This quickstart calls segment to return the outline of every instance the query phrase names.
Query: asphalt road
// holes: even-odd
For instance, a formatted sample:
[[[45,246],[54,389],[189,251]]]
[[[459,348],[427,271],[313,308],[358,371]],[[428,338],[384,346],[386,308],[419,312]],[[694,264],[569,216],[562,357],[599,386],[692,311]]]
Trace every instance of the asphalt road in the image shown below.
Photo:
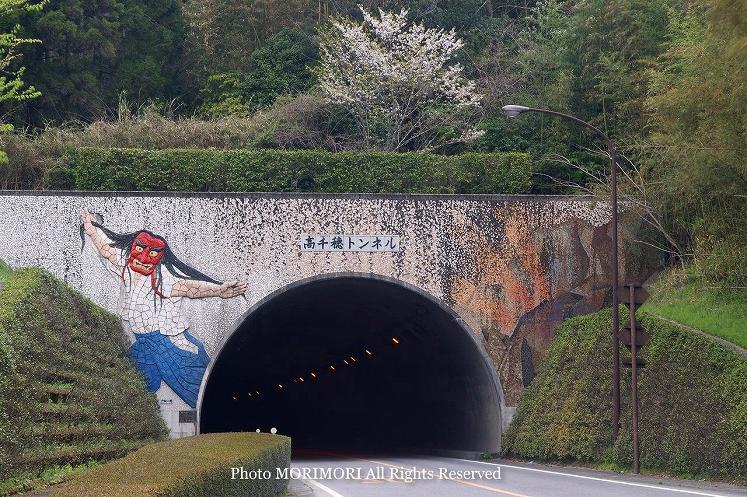
[[[724,484],[716,484],[693,481],[661,479],[618,474],[610,472],[531,465],[508,464],[447,458],[415,457],[356,457],[327,456],[294,458],[291,468],[298,474],[291,484],[291,496],[300,497],[482,497],[499,495],[521,497],[747,497],[747,489]]]

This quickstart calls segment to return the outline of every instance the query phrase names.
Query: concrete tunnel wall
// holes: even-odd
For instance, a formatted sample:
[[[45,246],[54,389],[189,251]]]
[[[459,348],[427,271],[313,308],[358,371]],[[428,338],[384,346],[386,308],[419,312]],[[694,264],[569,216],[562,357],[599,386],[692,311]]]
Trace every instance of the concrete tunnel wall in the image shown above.
[[[389,278],[426,294],[459,317],[489,359],[500,382],[505,405],[514,406],[522,389],[522,363],[527,364],[527,350],[535,367],[541,362],[556,324],[570,315],[596,310],[604,304],[609,286],[609,205],[586,197],[465,195],[264,194],[7,192],[0,194],[0,215],[6,224],[0,236],[2,256],[11,266],[40,266],[58,276],[103,307],[118,312],[119,284],[108,276],[89,242],[81,252],[78,212],[85,206],[103,215],[105,225],[118,233],[148,229],[164,237],[177,255],[196,268],[220,280],[238,278],[250,284],[245,298],[188,300],[184,310],[191,323],[190,330],[205,346],[211,358],[253,305],[282,288],[305,279],[336,273],[358,273]],[[397,252],[302,251],[302,234],[398,235]],[[161,409],[175,437],[192,433],[195,425],[178,422],[178,412],[189,408],[166,387],[158,391]]]

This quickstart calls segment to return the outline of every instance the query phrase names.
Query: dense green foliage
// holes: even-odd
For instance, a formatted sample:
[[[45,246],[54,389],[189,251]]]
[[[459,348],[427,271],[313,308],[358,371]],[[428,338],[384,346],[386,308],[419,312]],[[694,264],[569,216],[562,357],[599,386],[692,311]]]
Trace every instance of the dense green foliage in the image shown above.
[[[518,193],[527,191],[531,185],[531,162],[528,155],[519,153],[463,154],[451,157],[424,153],[333,153],[322,151],[232,150],[198,150],[70,149],[62,160],[65,165],[51,171],[49,182],[50,188],[70,188],[82,190],[191,191],[258,191],[281,192],[307,191],[337,193],[342,192],[388,193],[393,192],[428,193]]]
[[[709,280],[732,286],[747,286],[747,231],[744,227],[747,216],[747,61],[747,7],[743,1],[713,0],[708,10],[694,8],[673,17],[668,30],[667,50],[657,62],[647,104],[652,124],[652,149],[646,149],[651,179],[661,183],[665,200],[664,211],[675,232],[687,233],[686,245],[692,248],[698,268]]]
[[[164,438],[165,430],[155,397],[146,392],[143,380],[128,358],[119,319],[99,308],[45,272],[37,269],[23,269],[7,274],[0,295],[0,461],[0,480],[21,474],[32,474],[57,465],[84,463],[91,460],[105,460],[120,456],[151,441]]]
[[[608,173],[607,160],[594,137],[579,127],[546,115],[530,114],[508,121],[499,110],[502,104],[517,103],[569,112],[598,126],[615,140],[621,153],[623,197],[631,196],[642,203],[655,230],[637,237],[660,248],[670,262],[695,262],[694,267],[707,282],[738,288],[747,282],[747,230],[736,229],[747,215],[747,123],[747,10],[743,0],[471,0],[448,2],[428,0],[366,0],[361,3],[368,11],[409,9],[409,18],[428,27],[454,28],[465,44],[456,57],[482,97],[478,127],[485,135],[468,145],[458,139],[438,151],[445,153],[509,151],[530,152],[537,167],[532,193],[577,192],[584,187],[605,196]],[[16,13],[1,23],[6,33],[18,22],[18,35],[39,38],[43,43],[26,46],[23,58],[14,60],[8,70],[28,67],[22,79],[42,92],[40,99],[0,103],[3,114],[20,130],[30,125],[31,137],[3,136],[10,163],[0,166],[0,187],[37,189],[60,153],[36,153],[56,140],[91,147],[172,148],[209,146],[239,148],[323,149],[333,151],[368,151],[382,149],[381,142],[368,140],[344,106],[324,99],[314,73],[320,37],[333,17],[346,16],[359,20],[358,0],[159,0],[107,0],[93,4],[70,0],[51,0],[41,11]],[[39,132],[43,123],[65,119],[93,121],[90,128],[83,124]],[[145,102],[155,103],[164,115],[155,123],[152,111],[142,111]],[[117,99],[122,91],[136,111]]]
[[[123,458],[92,470],[52,491],[50,497],[241,497],[277,497],[284,491],[287,485],[287,480],[276,478],[276,468],[286,468],[290,465],[291,446],[290,439],[284,436],[252,433],[217,433],[185,438],[149,445]],[[266,470],[272,472],[272,479],[230,479],[231,471],[233,467],[244,467],[247,471]]]
[[[302,27],[309,31],[313,30],[314,22],[318,20],[317,2],[308,0],[246,0],[242,1],[228,0],[195,0],[186,2],[186,15],[189,26],[189,56],[187,62],[192,65],[197,75],[205,76],[223,72],[244,71],[250,64],[250,57],[258,49],[273,35],[286,28]]]
[[[234,115],[211,120],[192,118],[171,119],[160,113],[158,107],[149,106],[136,113],[123,112],[116,121],[99,121],[86,126],[71,125],[60,127],[50,127],[38,135],[32,136],[13,134],[2,137],[10,158],[8,164],[0,164],[0,189],[42,189],[49,186],[44,180],[49,170],[58,164],[65,150],[78,147],[101,148],[131,148],[154,149],[193,148],[243,149],[247,148],[276,149],[341,149],[350,140],[344,130],[339,130],[338,114],[315,97],[300,94],[298,97],[256,114],[249,120]]]
[[[703,331],[722,338],[747,349],[747,289],[726,289],[714,287],[695,275],[671,270],[656,283],[651,291],[651,297],[646,302],[644,308],[649,312]]]
[[[4,106],[3,111],[14,115],[18,124],[42,125],[47,121],[60,121],[68,119],[90,120],[114,114],[120,93],[125,92],[137,100],[174,98],[183,93],[183,78],[178,71],[185,37],[185,27],[180,8],[180,2],[176,0],[145,1],[141,0],[106,0],[99,2],[86,2],[78,0],[50,0],[41,11],[23,13],[13,20],[21,26],[20,33],[27,37],[38,38],[42,42],[23,48],[23,61],[27,68],[25,76],[41,93],[41,97],[24,103],[20,106]]]
[[[297,29],[284,29],[269,38],[264,44],[253,52],[248,62],[248,70],[210,75],[202,93],[202,104],[198,110],[200,114],[209,117],[217,117],[229,115],[249,115],[257,110],[271,106],[279,96],[298,94],[311,88],[315,80],[310,68],[318,58],[318,50],[307,34]]]
[[[0,39],[0,102],[17,102],[27,100],[39,96],[39,92],[32,86],[27,86],[23,79],[25,67],[12,64],[20,55],[19,50],[23,45],[39,43],[39,39],[19,36],[21,25],[12,23],[16,17],[25,13],[39,12],[44,6],[44,2],[35,2],[27,0],[0,0],[0,24],[4,29]]]
[[[743,481],[747,480],[747,411],[747,359],[705,337],[641,312],[644,329],[652,336],[642,355],[647,364],[639,375],[641,464],[644,469]],[[622,466],[631,465],[630,438],[630,372],[625,368],[622,380],[623,426],[616,445],[611,448],[611,417],[610,310],[571,319],[559,327],[541,371],[522,397],[516,414],[503,438],[503,449],[506,454],[541,460],[610,463]]]
[[[7,26],[10,20],[22,12],[35,12],[42,8],[44,4],[32,2],[25,0],[0,0],[0,25],[4,25],[6,32],[0,33],[0,103],[19,103],[37,97],[41,94],[32,86],[27,86],[23,79],[25,67],[13,63],[20,56],[19,51],[21,46],[41,41],[33,38],[25,38],[18,35],[20,25]],[[0,121],[0,134],[13,131],[13,125]],[[0,150],[0,167],[9,164],[9,158],[5,150]]]

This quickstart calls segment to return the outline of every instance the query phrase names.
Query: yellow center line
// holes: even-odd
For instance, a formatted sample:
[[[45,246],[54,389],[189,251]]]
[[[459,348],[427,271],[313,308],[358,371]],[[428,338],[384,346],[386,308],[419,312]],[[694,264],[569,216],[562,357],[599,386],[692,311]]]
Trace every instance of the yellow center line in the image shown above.
[[[507,495],[514,497],[531,497],[531,496],[500,489],[482,484],[454,479],[449,479],[445,481],[450,481],[456,483],[481,489],[500,494]],[[387,466],[400,469],[418,469],[415,467],[410,467],[392,464],[381,461],[371,460],[358,458],[354,458],[359,460],[381,465]]]
[[[530,497],[529,495],[516,493],[510,491],[504,490],[499,489],[485,485],[467,481],[461,480],[448,480],[465,485],[474,487],[493,492],[511,496],[516,497]]]

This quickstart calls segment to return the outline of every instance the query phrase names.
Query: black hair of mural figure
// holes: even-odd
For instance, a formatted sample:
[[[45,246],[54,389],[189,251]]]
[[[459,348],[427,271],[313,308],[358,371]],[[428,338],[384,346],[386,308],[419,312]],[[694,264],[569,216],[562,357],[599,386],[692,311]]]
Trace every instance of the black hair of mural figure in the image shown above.
[[[112,231],[97,222],[93,222],[92,224],[103,231],[112,241],[111,246],[123,250],[125,258],[130,256],[132,243],[139,234],[146,233],[152,237],[162,241],[165,245],[164,254],[159,265],[163,264],[171,273],[180,278],[221,284],[221,282],[216,280],[183,262],[175,255],[164,238],[147,230],[140,230],[136,232],[121,234]]]
[[[103,231],[111,241],[110,246],[114,248],[122,250],[125,260],[130,258],[133,243],[140,234],[145,233],[151,237],[162,242],[164,246],[163,255],[154,268],[154,276],[152,284],[154,292],[157,296],[162,297],[162,278],[161,269],[162,265],[177,278],[220,284],[222,283],[194,268],[179,259],[173,252],[164,238],[147,230],[141,230],[130,233],[117,233],[103,226],[103,219],[100,214],[95,214],[96,218],[92,223],[95,227]],[[83,224],[81,224],[82,251],[85,245],[85,237],[83,233]],[[122,271],[121,277],[124,281],[124,271],[128,269],[126,264]]]

